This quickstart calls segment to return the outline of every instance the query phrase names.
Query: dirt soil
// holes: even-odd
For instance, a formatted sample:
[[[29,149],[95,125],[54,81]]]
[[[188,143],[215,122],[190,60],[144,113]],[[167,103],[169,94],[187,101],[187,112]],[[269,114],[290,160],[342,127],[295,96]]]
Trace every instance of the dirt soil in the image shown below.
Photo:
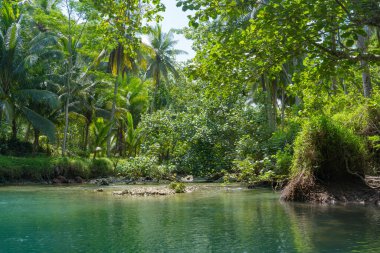
[[[326,204],[343,203],[352,203],[371,204],[380,205],[380,188],[374,189],[360,179],[358,178],[347,180],[343,180],[339,182],[336,181],[327,183],[316,180],[316,179],[301,175],[299,176],[290,181],[288,185],[284,189],[281,196],[281,199],[287,201],[293,201],[310,202]]]

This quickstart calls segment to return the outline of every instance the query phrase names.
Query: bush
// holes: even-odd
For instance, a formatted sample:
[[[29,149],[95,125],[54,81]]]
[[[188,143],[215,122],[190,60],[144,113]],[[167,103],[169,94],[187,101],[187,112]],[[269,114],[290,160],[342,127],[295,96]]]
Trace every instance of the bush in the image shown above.
[[[354,110],[344,111],[338,114],[334,115],[333,119],[340,123],[346,127],[351,129],[356,134],[364,136],[371,136],[376,134],[380,134],[380,105],[364,105],[358,107]]]
[[[107,158],[99,158],[92,160],[92,161],[90,165],[91,176],[94,177],[105,177],[114,175],[114,170],[113,163]]]
[[[293,156],[291,152],[291,146],[287,146],[284,150],[281,150],[277,151],[276,155],[274,155],[275,161],[276,159],[275,169],[275,173],[279,175],[287,175],[289,174]]]
[[[369,154],[370,162],[369,160],[370,166],[366,169],[366,173],[372,175],[377,175],[380,170],[380,140],[380,107],[378,103],[374,105],[364,105],[359,107],[352,112],[345,111],[334,116],[337,121],[349,128],[356,134],[362,136],[366,141],[366,147]]]
[[[170,165],[162,164],[163,165],[153,166],[149,172],[149,177],[159,180],[164,179],[170,179],[172,174],[175,169],[175,167],[174,165]]]
[[[38,181],[49,180],[59,175],[69,178],[73,178],[79,176],[83,178],[87,178],[90,176],[88,160],[73,158],[32,157],[22,157],[0,156],[0,180],[5,181],[25,180]]]
[[[163,168],[158,169],[158,163],[157,158],[153,157],[152,158],[145,156],[139,156],[137,157],[131,158],[123,160],[120,160],[116,166],[116,173],[119,175],[127,177],[136,180],[142,177],[152,177],[152,172],[154,171],[158,173],[156,174],[160,174],[157,172]]]
[[[186,191],[186,187],[184,183],[180,182],[171,182],[169,186],[170,189],[175,190],[176,193],[184,193]]]
[[[5,156],[0,156],[0,181],[12,181],[17,180],[26,179],[34,181],[39,181],[53,177],[54,173],[50,165],[50,159],[45,157],[26,158]]]
[[[73,158],[64,157],[60,158],[51,158],[50,164],[54,169],[55,176],[61,175],[67,178],[74,178],[78,176],[87,179],[90,177],[89,161],[87,159]]]
[[[33,145],[29,142],[25,142],[17,140],[10,140],[0,139],[0,153],[1,155],[18,156],[23,156],[27,154],[32,154],[33,152]]]
[[[314,118],[304,125],[302,131],[298,136],[295,142],[294,153],[295,151],[294,159],[292,165],[292,175],[294,176],[304,172],[315,177],[317,179],[323,181],[342,180],[355,174],[364,175],[364,169],[366,166],[366,159],[367,155],[363,139],[353,133],[348,129],[338,125],[334,122],[326,117],[321,117]]]

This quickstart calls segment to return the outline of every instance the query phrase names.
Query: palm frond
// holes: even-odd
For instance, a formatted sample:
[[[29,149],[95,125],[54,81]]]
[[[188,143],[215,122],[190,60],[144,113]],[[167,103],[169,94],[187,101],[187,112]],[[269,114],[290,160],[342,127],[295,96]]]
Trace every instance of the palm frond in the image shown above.
[[[14,109],[11,103],[7,100],[3,100],[2,103],[2,108],[5,113],[7,121],[10,122],[13,120],[14,116]]]
[[[23,99],[29,99],[33,101],[34,102],[39,102],[43,103],[47,105],[51,108],[53,109],[59,107],[59,100],[57,94],[47,90],[29,89],[24,89],[17,92],[16,95]]]
[[[5,46],[8,51],[11,51],[15,50],[18,43],[19,37],[19,31],[20,27],[18,23],[13,23],[8,29],[8,30],[5,37]]]
[[[32,125],[32,126],[40,131],[49,138],[49,140],[53,143],[55,143],[56,139],[55,133],[56,133],[55,125],[49,120],[43,117],[39,114],[29,109],[29,108],[24,107],[23,106],[22,111],[27,119]]]

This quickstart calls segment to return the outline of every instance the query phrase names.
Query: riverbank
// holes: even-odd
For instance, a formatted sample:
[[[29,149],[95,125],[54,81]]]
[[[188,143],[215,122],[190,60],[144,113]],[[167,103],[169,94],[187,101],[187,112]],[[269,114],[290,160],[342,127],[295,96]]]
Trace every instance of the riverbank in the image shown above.
[[[281,199],[287,201],[291,201],[315,203],[325,204],[348,203],[356,203],[374,205],[380,205],[380,192],[379,177],[368,177],[363,180],[358,177],[354,176],[351,177],[342,182],[329,183],[318,180],[313,177],[302,175],[300,175],[292,179],[282,192]]]

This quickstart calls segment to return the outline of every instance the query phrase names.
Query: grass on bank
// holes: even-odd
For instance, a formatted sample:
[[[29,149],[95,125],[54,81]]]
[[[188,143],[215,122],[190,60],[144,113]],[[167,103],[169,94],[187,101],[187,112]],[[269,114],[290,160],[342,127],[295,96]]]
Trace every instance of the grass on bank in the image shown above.
[[[63,176],[67,178],[71,178],[80,177],[84,179],[94,178],[106,176],[112,176],[114,173],[113,163],[108,159],[104,158],[100,158],[95,160],[83,158],[52,157],[22,157],[0,156],[0,181],[4,182],[22,180],[39,181],[50,180],[58,176]]]

